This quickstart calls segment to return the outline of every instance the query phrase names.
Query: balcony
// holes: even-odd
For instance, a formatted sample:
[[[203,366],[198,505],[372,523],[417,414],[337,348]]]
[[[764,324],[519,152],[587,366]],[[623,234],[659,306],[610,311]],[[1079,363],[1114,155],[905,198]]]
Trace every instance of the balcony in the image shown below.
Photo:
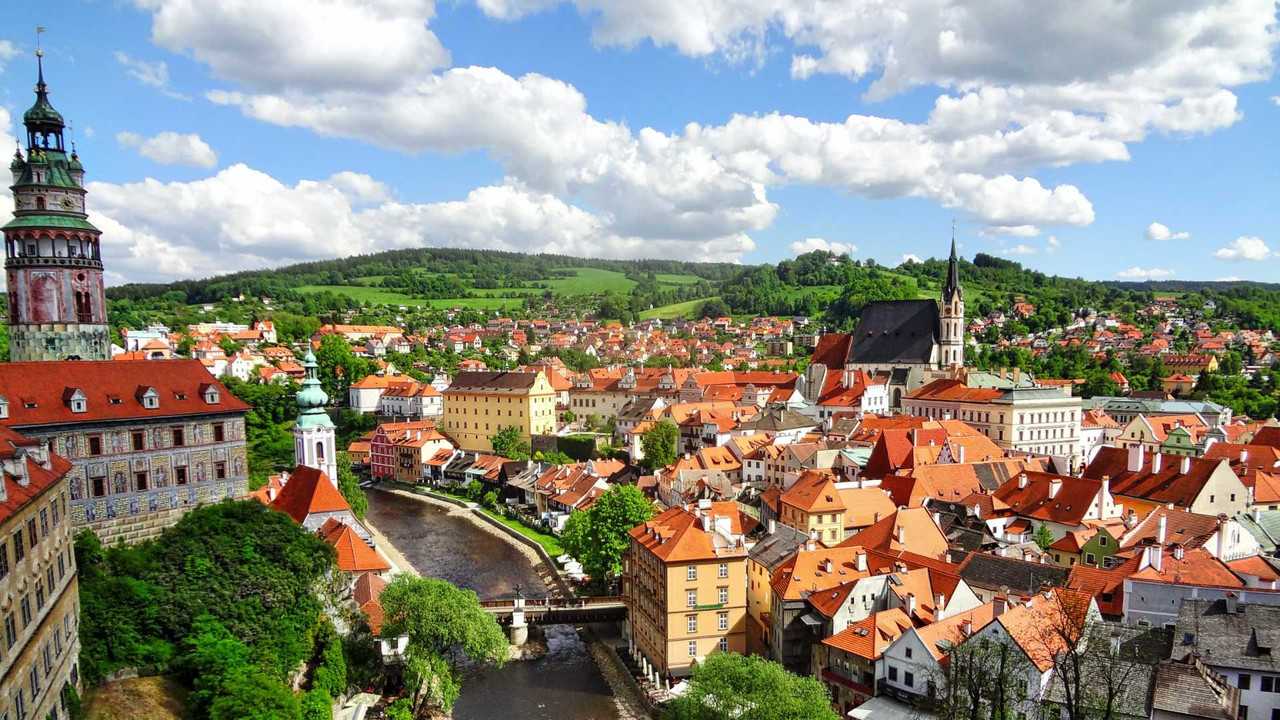
[[[821,680],[844,687],[869,697],[873,697],[875,693],[874,688],[863,684],[846,677],[830,667],[824,667],[821,672]]]

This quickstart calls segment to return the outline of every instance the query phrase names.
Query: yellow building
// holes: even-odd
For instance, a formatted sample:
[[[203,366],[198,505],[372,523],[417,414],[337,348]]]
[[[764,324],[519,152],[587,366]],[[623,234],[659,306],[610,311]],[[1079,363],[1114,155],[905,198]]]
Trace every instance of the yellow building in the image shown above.
[[[48,450],[47,445],[0,426],[0,597],[7,598],[0,608],[0,621],[3,625],[4,650],[0,655],[0,718],[67,718],[64,688],[78,686],[78,594],[68,502],[67,475],[72,463]]]
[[[744,523],[755,522],[742,516],[735,503],[703,501],[696,506],[671,508],[630,531],[631,545],[623,562],[623,590],[628,606],[627,630],[632,654],[653,682],[661,684],[689,675],[696,664],[713,652],[746,653],[747,580]]]
[[[504,427],[511,426],[518,428],[524,440],[530,441],[532,436],[554,433],[556,425],[556,393],[543,373],[499,372],[459,372],[444,394],[444,411],[440,427],[463,451],[492,452],[491,437]]]

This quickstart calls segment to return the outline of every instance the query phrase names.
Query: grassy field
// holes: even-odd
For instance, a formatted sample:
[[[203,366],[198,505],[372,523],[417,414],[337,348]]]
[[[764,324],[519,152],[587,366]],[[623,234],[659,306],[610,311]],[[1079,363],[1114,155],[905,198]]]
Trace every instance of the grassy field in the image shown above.
[[[185,716],[185,702],[188,692],[179,682],[169,676],[156,676],[130,679],[107,683],[88,692],[84,705],[86,720],[182,720]]]
[[[706,298],[668,305],[655,307],[641,312],[640,319],[667,319],[690,318],[694,316],[705,301],[719,298],[718,297]]]
[[[419,300],[419,304],[426,305],[436,309],[465,308],[487,310],[500,310],[518,308],[523,305],[523,300],[518,298],[474,297],[472,298],[452,298]]]
[[[562,295],[574,295],[595,294],[611,291],[621,294],[629,294],[636,284],[622,273],[594,268],[574,268],[572,276],[545,281],[546,285],[556,293]]]
[[[681,285],[695,284],[701,280],[698,276],[685,274],[671,274],[659,273],[654,276],[660,284]]]

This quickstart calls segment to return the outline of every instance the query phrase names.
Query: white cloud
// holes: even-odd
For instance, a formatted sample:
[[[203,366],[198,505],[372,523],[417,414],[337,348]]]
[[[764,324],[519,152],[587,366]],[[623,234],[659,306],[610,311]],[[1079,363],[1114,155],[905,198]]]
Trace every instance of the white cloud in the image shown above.
[[[0,147],[7,149],[12,147],[16,147],[18,143],[15,136],[9,134],[13,127],[11,118],[9,112],[2,106],[0,106]]]
[[[1024,243],[1020,243],[1004,250],[1004,254],[1012,256],[1025,256],[1037,254],[1038,250],[1036,247]]]
[[[1275,105],[1280,106],[1280,95],[1276,96],[1271,96],[1271,100]]]
[[[1035,237],[1040,234],[1040,228],[1034,225],[1016,225],[1014,226],[987,226],[980,231],[980,235],[987,236]]]
[[[209,145],[196,133],[184,134],[166,131],[149,138],[145,138],[135,133],[124,131],[116,134],[117,142],[124,146],[134,148],[143,156],[155,162],[166,165],[185,165],[208,168],[217,166],[217,155]]]
[[[1226,246],[1219,249],[1213,255],[1220,260],[1235,261],[1261,261],[1273,256],[1273,252],[1261,238],[1256,236],[1240,236]]]
[[[18,55],[20,51],[16,45],[12,41],[6,40],[0,40],[0,71],[4,71],[5,63]]]
[[[1170,269],[1156,268],[1145,268],[1134,266],[1116,273],[1117,278],[1128,280],[1161,280],[1168,279],[1174,276],[1174,271]]]
[[[129,75],[143,84],[160,90],[163,94],[171,98],[189,101],[190,97],[172,90],[169,84],[170,80],[167,63],[163,61],[150,62],[133,57],[122,51],[116,51],[113,55],[119,64],[124,67]]]
[[[921,263],[923,262],[922,258],[917,255],[909,253],[901,255],[900,263]]]
[[[1146,228],[1146,237],[1150,240],[1162,241],[1169,240],[1181,240],[1190,238],[1190,233],[1185,231],[1175,232],[1165,225],[1158,222],[1153,222]]]
[[[819,237],[811,237],[789,243],[792,254],[799,255],[815,251],[821,251],[833,253],[839,255],[851,255],[857,252],[857,246],[850,243],[832,242]]]
[[[377,195],[382,183],[366,175],[344,171],[324,180],[303,180],[291,186],[247,165],[235,164],[199,181],[162,183],[152,179],[127,184],[89,183],[91,218],[111,241],[104,244],[105,262],[122,280],[158,281],[397,248],[430,245],[622,258],[683,256],[716,261],[735,261],[755,247],[748,235],[736,234],[692,242],[684,238],[652,238],[623,235],[606,219],[549,195],[510,184],[478,188],[459,201],[418,204],[402,203]]]
[[[1054,253],[1062,246],[1059,240],[1056,236],[1050,235],[1047,239],[1046,244],[1048,253]]]

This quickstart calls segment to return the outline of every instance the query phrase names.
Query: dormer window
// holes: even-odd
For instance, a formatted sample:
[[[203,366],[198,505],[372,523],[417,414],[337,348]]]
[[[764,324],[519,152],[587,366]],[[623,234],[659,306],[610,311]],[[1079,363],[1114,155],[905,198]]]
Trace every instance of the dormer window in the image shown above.
[[[87,398],[84,392],[78,388],[69,388],[64,394],[66,403],[72,413],[83,413],[87,411]]]
[[[210,386],[204,390],[204,401],[208,404],[218,404],[220,401],[220,395],[216,388]]]
[[[159,393],[152,387],[140,386],[138,390],[137,397],[142,406],[147,409],[155,409],[159,407]]]
[[[109,395],[108,397],[108,401],[110,405],[120,405],[122,401],[119,396]]]

